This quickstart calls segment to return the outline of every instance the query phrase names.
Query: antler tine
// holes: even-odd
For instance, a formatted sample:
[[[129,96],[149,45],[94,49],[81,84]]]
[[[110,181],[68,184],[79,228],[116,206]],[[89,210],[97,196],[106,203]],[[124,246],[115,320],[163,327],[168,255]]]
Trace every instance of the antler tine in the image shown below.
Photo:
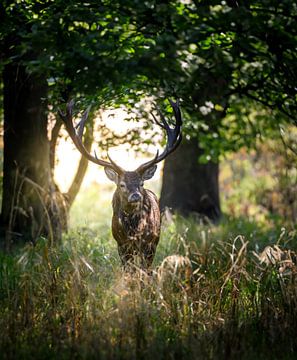
[[[164,116],[159,108],[158,107],[158,111],[163,125],[162,128],[163,128],[167,131],[165,132],[170,131],[170,129],[169,125]]]
[[[176,125],[175,130],[176,132],[180,132],[180,129],[182,125],[182,119],[181,112],[179,106],[179,101],[178,98],[176,102],[174,102],[171,100],[169,100],[171,105],[173,109],[176,120]]]
[[[89,105],[89,106],[85,112],[84,113],[81,120],[76,126],[75,128],[77,129],[78,127],[78,135],[80,139],[82,139],[84,127],[86,122],[88,118],[89,113],[91,108],[91,105]]]
[[[160,122],[159,122],[153,113],[154,112],[149,113],[151,114],[154,120],[154,122],[162,128],[165,129],[165,126]]]
[[[75,103],[74,99],[71,99],[70,101],[66,103],[66,114],[70,116],[71,118],[73,114],[73,110]]]
[[[112,165],[119,175],[120,174],[124,172],[124,169],[123,169],[113,161],[108,152],[107,155],[107,156]]]
[[[99,165],[116,169],[119,169],[119,167],[115,168],[113,164],[111,163],[97,158],[97,156],[92,156],[86,149],[83,143],[82,139],[84,127],[87,120],[88,116],[91,106],[90,105],[84,113],[80,122],[75,126],[73,124],[73,109],[75,103],[73,99],[66,104],[66,111],[64,114],[59,108],[58,111],[59,115],[64,123],[67,131],[70,137],[74,143],[76,147],[84,157],[96,164]],[[78,131],[75,129],[78,128]]]
[[[182,124],[182,119],[178,100],[175,102],[169,100],[174,113],[175,119],[175,125],[173,130],[169,125],[162,113],[158,109],[161,119],[162,123],[156,119],[154,115],[152,114],[155,121],[162,129],[165,129],[167,137],[167,142],[164,151],[160,154],[157,152],[156,156],[151,160],[141,165],[137,170],[139,172],[143,172],[154,164],[156,164],[164,159],[178,147],[182,140],[181,128]]]

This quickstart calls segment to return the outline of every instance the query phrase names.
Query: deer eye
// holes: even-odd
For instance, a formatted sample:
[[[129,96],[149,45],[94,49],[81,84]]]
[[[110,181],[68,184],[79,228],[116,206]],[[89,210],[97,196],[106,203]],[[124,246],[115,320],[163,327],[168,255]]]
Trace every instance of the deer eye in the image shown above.
[[[122,190],[126,188],[126,184],[124,183],[120,183],[120,187]]]
[[[139,187],[141,187],[145,186],[144,185],[143,181],[142,183],[141,181],[139,185],[141,186]]]

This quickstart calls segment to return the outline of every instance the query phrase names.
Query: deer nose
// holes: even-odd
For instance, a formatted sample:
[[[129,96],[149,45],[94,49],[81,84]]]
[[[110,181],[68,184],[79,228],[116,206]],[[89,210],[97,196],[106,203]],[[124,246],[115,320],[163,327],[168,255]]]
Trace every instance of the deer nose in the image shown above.
[[[130,203],[139,202],[141,199],[141,194],[137,192],[135,193],[134,193],[130,195],[129,194],[128,201]]]

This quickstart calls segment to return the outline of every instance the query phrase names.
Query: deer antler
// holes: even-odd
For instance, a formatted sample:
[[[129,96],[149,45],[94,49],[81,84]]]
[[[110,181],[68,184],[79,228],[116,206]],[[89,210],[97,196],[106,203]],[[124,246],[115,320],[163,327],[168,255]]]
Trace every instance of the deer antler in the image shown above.
[[[152,112],[152,115],[156,124],[166,131],[167,137],[167,141],[166,146],[163,152],[159,155],[158,151],[153,159],[145,163],[138,167],[137,172],[142,173],[153,165],[158,163],[163,160],[178,147],[182,140],[181,125],[182,127],[182,119],[178,100],[175,102],[169,100],[174,112],[174,114],[176,121],[173,130],[169,125],[160,111],[159,112],[161,118],[161,122],[157,120]]]
[[[72,100],[66,104],[66,112],[64,113],[59,109],[58,111],[60,116],[66,127],[68,133],[77,148],[84,157],[96,164],[102,166],[112,168],[119,174],[123,173],[125,171],[113,161],[108,154],[108,158],[110,162],[98,158],[95,151],[94,156],[87,151],[83,143],[82,139],[84,127],[91,107],[90,105],[84,113],[80,122],[75,127],[73,124],[73,116],[74,100]],[[176,121],[173,129],[170,127],[165,118],[159,110],[159,113],[161,118],[161,122],[157,120],[153,113],[152,115],[156,124],[166,131],[167,137],[167,142],[164,151],[159,155],[158,151],[153,159],[139,166],[136,171],[142,173],[149,168],[163,160],[178,147],[182,140],[181,125],[182,127],[182,119],[178,101],[174,102],[170,100],[170,103],[173,109]]]
[[[91,155],[86,149],[83,143],[82,139],[84,127],[88,117],[91,106],[90,105],[84,113],[80,122],[75,126],[73,124],[73,116],[74,100],[72,100],[66,104],[66,111],[64,114],[59,108],[58,111],[59,115],[64,123],[67,131],[70,137],[81,154],[89,160],[98,165],[114,169],[118,173],[122,173],[124,170],[120,167],[113,161],[111,159],[108,154],[110,162],[103,160],[99,159],[95,152],[95,156]]]

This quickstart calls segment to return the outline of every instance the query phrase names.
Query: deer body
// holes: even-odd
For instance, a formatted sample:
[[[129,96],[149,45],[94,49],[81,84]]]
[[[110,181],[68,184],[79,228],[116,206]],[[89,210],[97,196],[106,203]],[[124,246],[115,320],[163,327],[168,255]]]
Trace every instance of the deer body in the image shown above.
[[[134,263],[144,268],[148,268],[151,264],[153,260],[160,235],[160,213],[159,204],[156,195],[151,191],[143,188],[144,181],[150,179],[154,174],[156,167],[155,165],[142,172],[138,170],[134,171],[124,171],[120,174],[113,169],[105,168],[106,175],[112,181],[116,183],[117,188],[114,194],[112,203],[113,207],[112,230],[113,236],[117,242],[119,254],[123,265]]]
[[[147,268],[151,266],[159,240],[160,234],[160,225],[161,227],[159,204],[157,198],[154,193],[144,188],[142,203],[136,208],[131,208],[123,206],[119,193],[116,191],[113,197],[113,205],[112,232],[113,236],[117,242],[119,254],[123,265],[134,262],[135,262],[137,256],[141,266]]]
[[[153,261],[160,235],[160,227],[161,225],[159,204],[157,198],[153,192],[143,188],[144,181],[148,180],[152,178],[157,168],[157,163],[165,159],[169,154],[175,150],[182,140],[181,129],[182,122],[181,115],[178,103],[170,102],[174,112],[176,123],[172,130],[161,113],[161,123],[153,116],[156,123],[166,131],[167,137],[167,142],[165,150],[160,154],[157,152],[154,158],[138,167],[135,171],[126,171],[119,166],[108,156],[109,161],[98,159],[96,155],[92,156],[85,148],[82,140],[84,125],[87,119],[88,114],[88,110],[85,112],[81,121],[76,127],[73,125],[72,116],[74,101],[67,104],[65,114],[60,111],[60,115],[72,140],[79,151],[89,160],[104,167],[105,172],[108,178],[115,183],[117,187],[113,197],[113,205],[112,232],[113,236],[117,242],[119,255],[124,266],[134,264],[146,269],[150,267]]]

